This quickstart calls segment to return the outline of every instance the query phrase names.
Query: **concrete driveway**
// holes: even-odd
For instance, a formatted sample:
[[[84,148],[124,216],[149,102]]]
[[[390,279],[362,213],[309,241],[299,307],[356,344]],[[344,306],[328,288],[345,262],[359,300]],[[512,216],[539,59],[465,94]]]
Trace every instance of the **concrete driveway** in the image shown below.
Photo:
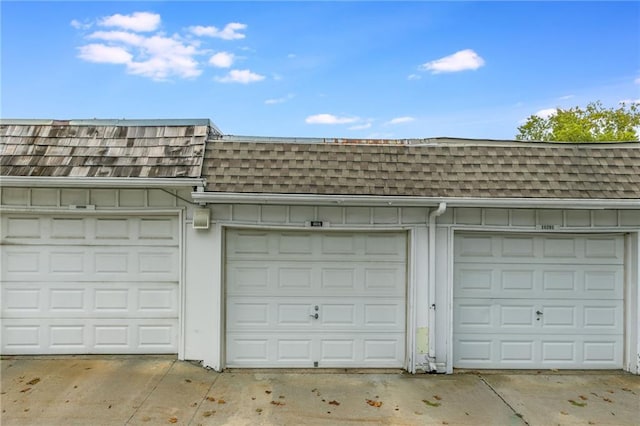
[[[1,362],[1,425],[151,425],[174,424],[203,425],[345,425],[368,424],[411,425],[449,424],[484,425],[525,425],[580,424],[635,425],[640,424],[640,377],[620,372],[491,372],[444,375],[409,375],[398,371],[376,372],[318,372],[242,370],[218,373],[166,356],[68,356],[64,357],[4,357]]]

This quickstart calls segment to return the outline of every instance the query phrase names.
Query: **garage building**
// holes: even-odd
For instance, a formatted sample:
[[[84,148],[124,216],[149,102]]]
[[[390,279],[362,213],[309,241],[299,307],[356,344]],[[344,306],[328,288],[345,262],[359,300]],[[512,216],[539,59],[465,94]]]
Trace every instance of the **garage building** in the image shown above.
[[[376,140],[247,137],[224,135],[208,120],[103,120],[69,121],[5,120],[1,121],[2,259],[2,354],[136,354],[169,353],[216,368],[402,368],[411,372],[462,369],[619,369],[639,373],[639,315],[640,143],[564,144],[452,139]]]

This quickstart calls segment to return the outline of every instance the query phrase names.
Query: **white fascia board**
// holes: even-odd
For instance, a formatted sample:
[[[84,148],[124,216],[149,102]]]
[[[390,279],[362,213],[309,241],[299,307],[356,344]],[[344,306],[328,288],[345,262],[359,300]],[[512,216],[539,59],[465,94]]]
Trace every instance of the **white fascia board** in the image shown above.
[[[139,178],[87,177],[61,177],[19,176],[2,176],[0,179],[0,185],[4,187],[59,188],[65,187],[72,188],[156,188],[179,187],[204,187],[206,183],[204,179],[198,178]]]
[[[218,204],[263,204],[296,205],[325,205],[368,206],[421,207],[437,207],[441,202],[446,202],[448,207],[531,208],[564,209],[640,209],[640,199],[564,199],[542,198],[461,198],[425,197],[393,196],[326,195],[304,194],[230,193],[202,192],[192,192],[192,197],[195,202]]]

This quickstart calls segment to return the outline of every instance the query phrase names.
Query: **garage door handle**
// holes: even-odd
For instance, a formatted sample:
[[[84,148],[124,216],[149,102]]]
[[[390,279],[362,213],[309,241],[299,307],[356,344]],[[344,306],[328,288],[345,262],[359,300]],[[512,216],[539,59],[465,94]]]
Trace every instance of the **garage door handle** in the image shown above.
[[[543,315],[543,312],[542,312],[538,310],[537,312],[536,310],[536,315]]]
[[[309,316],[315,319],[318,319],[319,318],[319,314],[317,313],[313,314],[312,314]]]

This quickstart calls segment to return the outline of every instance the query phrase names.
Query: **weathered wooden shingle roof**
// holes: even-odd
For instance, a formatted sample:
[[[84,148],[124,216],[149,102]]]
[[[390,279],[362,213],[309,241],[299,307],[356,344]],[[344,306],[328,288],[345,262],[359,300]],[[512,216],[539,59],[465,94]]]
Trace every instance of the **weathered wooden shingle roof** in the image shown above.
[[[207,192],[298,194],[397,196],[434,197],[609,199],[640,199],[640,143],[603,144],[570,144],[524,143],[512,141],[433,140],[423,144],[400,143],[374,144],[353,144],[346,140],[341,143],[285,143],[272,139],[267,142],[231,137],[209,142],[205,153],[204,176],[208,183]]]
[[[151,121],[109,120],[45,121],[27,120],[2,120],[0,124],[0,176],[74,177],[147,178],[197,178],[201,177],[205,141],[209,138],[219,136],[219,131],[207,120],[155,120]]]

